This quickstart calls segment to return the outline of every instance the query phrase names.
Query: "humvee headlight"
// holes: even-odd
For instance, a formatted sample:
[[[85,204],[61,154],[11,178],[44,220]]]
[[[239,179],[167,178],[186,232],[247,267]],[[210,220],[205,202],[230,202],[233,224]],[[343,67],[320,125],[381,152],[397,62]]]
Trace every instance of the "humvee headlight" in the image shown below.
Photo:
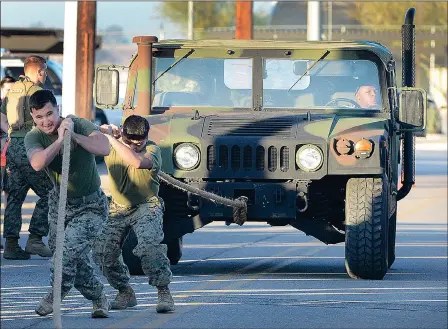
[[[195,168],[199,164],[200,158],[200,151],[198,147],[193,144],[187,143],[182,143],[177,146],[174,151],[174,160],[176,165],[179,169],[186,170],[190,170]]]
[[[370,156],[372,153],[373,149],[373,145],[371,141],[363,138],[364,139],[359,140],[355,145],[355,156],[362,159],[370,157]]]
[[[296,154],[296,162],[299,168],[305,171],[310,172],[318,170],[321,166],[323,162],[323,154],[320,148],[314,145],[308,144],[300,147]]]

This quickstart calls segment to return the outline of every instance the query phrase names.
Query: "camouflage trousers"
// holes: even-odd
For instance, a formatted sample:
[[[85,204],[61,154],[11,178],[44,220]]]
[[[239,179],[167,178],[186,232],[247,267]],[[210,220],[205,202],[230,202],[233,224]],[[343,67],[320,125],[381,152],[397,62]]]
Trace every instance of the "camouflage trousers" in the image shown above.
[[[161,243],[164,237],[163,230],[163,211],[164,207],[162,198],[153,197],[146,203],[133,207],[128,207],[117,204],[112,200],[110,204],[110,210],[109,217],[103,228],[101,233],[98,238],[94,248],[94,257],[111,286],[118,290],[126,286],[130,279],[129,271],[122,258],[121,249],[122,244],[130,228],[133,228],[137,238],[138,243],[133,252],[141,261],[143,271],[148,277],[150,286],[162,286],[167,285],[171,282],[172,276],[169,261],[167,257],[167,246]]]
[[[65,235],[62,260],[62,280],[61,293],[64,297],[73,286],[86,298],[90,300],[98,299],[101,295],[103,289],[103,285],[99,278],[94,272],[94,264],[90,253],[93,243],[97,238],[99,229],[106,220],[108,215],[108,201],[104,193],[100,190],[98,198],[89,202],[81,204],[70,204],[70,199],[67,200],[65,224]],[[54,253],[56,249],[56,239],[59,195],[59,191],[52,190],[49,195],[49,247]],[[54,262],[53,257],[51,267],[51,285],[53,284]]]
[[[27,157],[23,138],[16,138],[12,137],[10,141],[6,154],[7,160],[6,168],[7,180],[7,187],[8,195],[4,218],[4,237],[19,238],[22,224],[22,206],[30,188],[38,195],[39,199],[37,202],[30,221],[29,232],[41,236],[46,236],[48,233],[48,194],[53,186],[50,179],[45,171],[36,172],[31,166]]]

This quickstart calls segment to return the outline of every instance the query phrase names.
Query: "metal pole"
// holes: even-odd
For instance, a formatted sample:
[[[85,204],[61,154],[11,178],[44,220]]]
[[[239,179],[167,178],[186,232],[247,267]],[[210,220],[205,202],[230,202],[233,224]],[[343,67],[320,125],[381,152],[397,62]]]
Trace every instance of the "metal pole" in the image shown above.
[[[76,56],[77,38],[77,22],[78,6],[79,2],[75,1],[66,1],[65,4],[64,25],[63,62],[64,71],[62,85],[62,104],[58,104],[62,107],[62,116],[65,117],[70,114],[75,114],[76,105],[75,104],[76,96],[75,98],[76,88]]]
[[[188,1],[188,38],[189,40],[193,40],[194,36],[194,30],[193,32],[194,24],[194,19],[193,14],[194,16],[194,10],[193,1]]]
[[[90,120],[95,119],[95,114],[93,110],[93,87],[94,73],[96,29],[96,1],[79,1],[78,6],[77,46],[76,51],[76,67],[77,71],[76,80],[76,105],[75,112],[77,116]]]
[[[253,37],[253,28],[252,17],[253,1],[236,1],[236,24],[235,39],[251,40]]]
[[[310,41],[319,41],[320,39],[320,1],[308,1],[307,20],[307,40]]]
[[[332,2],[330,2],[332,1],[328,2],[328,41],[332,41]]]

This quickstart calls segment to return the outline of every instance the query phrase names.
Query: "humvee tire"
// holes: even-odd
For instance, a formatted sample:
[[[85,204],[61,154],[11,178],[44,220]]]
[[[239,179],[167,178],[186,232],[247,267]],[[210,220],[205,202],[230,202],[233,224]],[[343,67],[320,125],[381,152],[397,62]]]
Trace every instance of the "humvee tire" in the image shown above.
[[[396,247],[396,227],[397,217],[397,213],[396,210],[389,220],[389,226],[388,247],[388,263],[389,269],[395,261],[396,255],[395,251]]]
[[[346,196],[345,215],[346,227],[345,250],[345,264],[347,272],[351,278],[382,280],[386,273],[388,268],[388,233],[389,229],[388,222],[388,191],[387,180],[382,178],[352,178],[347,182],[346,189]]]
[[[171,265],[177,265],[182,256],[183,241],[183,237],[179,237],[181,238],[175,238],[167,242],[164,243],[166,243],[168,248],[167,255]]]
[[[133,254],[132,250],[137,246],[137,238],[133,229],[130,229],[128,234],[123,243],[122,250],[122,255],[124,262],[128,267],[129,271],[131,275],[145,275],[141,266],[141,262],[139,258]]]
[[[122,255],[124,262],[128,267],[131,275],[145,275],[141,266],[141,262],[139,258],[133,254],[132,250],[137,246],[137,239],[134,231],[130,228],[129,233],[123,243],[122,251]],[[168,248],[167,255],[171,265],[176,265],[179,261],[182,255],[182,237],[180,238],[176,238],[167,242],[162,243],[166,243]]]

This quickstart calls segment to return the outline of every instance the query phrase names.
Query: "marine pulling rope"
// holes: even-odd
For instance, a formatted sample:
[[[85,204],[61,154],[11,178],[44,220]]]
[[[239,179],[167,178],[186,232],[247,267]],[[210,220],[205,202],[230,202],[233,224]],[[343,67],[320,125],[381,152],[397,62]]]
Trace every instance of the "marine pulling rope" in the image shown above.
[[[205,199],[207,199],[215,203],[218,203],[233,208],[233,219],[235,223],[241,226],[247,219],[247,204],[248,198],[244,196],[241,196],[233,200],[228,198],[222,197],[213,193],[193,187],[185,183],[180,181],[164,172],[160,171],[158,175],[164,182],[172,186],[185,192],[189,192]]]
[[[62,273],[62,265],[63,247],[65,234],[64,225],[66,214],[67,190],[70,161],[71,139],[71,133],[66,132],[63,139],[62,175],[60,186],[58,213],[56,236],[56,245],[54,257],[53,303],[53,311],[54,329],[62,329],[61,311],[60,313],[61,305],[61,295]]]

